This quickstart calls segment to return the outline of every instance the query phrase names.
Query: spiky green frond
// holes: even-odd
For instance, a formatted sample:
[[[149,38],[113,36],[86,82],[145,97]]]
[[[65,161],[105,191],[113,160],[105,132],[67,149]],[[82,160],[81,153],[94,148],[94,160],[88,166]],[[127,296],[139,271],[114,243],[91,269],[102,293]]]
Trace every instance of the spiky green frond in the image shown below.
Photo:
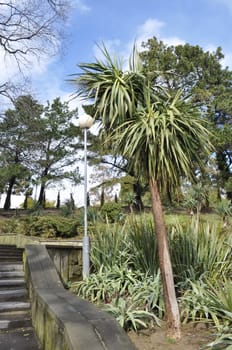
[[[112,144],[112,151],[126,158],[130,166],[139,173],[153,178],[161,184],[169,183],[178,184],[181,176],[193,176],[193,162],[199,166],[202,162],[200,155],[202,151],[209,149],[209,134],[205,125],[194,108],[187,102],[182,99],[181,92],[173,92],[169,93],[164,89],[152,86],[148,78],[143,72],[140,59],[135,46],[129,64],[129,71],[124,71],[122,61],[116,57],[112,58],[104,46],[102,52],[104,56],[104,61],[98,60],[94,63],[79,64],[82,72],[74,81],[80,89],[78,93],[92,99],[96,118],[101,120],[103,127],[104,137],[108,136],[106,141]]]
[[[96,108],[94,117],[101,120],[107,129],[112,129],[119,125],[126,119],[132,117],[135,111],[136,106],[139,100],[142,101],[144,81],[145,77],[140,72],[141,67],[136,62],[136,57],[131,58],[131,64],[134,68],[128,71],[123,70],[123,62],[116,57],[112,58],[106,48],[103,45],[102,52],[104,60],[97,59],[95,63],[83,63],[79,64],[79,68],[83,71],[80,75],[75,75],[75,78],[70,81],[78,86],[77,96],[81,96],[85,99],[90,99]]]
[[[193,177],[192,168],[193,161],[200,165],[202,161],[200,155],[200,150],[209,150],[210,146],[208,141],[209,132],[203,122],[194,108],[186,102],[181,99],[181,95],[179,92],[173,98],[166,95],[166,99],[157,97],[155,101],[151,101],[151,98],[147,97],[145,106],[140,105],[133,117],[129,120],[125,122],[113,132],[110,140],[116,144],[117,152],[131,161],[131,167],[136,166],[138,171],[151,176],[161,184],[165,184],[168,178],[174,184],[178,184],[181,176]]]

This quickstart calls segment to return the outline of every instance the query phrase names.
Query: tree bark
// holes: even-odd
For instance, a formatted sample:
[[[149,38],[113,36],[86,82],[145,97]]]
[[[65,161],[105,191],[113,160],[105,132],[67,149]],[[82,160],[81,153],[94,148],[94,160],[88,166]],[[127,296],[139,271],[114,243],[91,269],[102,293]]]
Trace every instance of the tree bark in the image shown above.
[[[10,209],[11,205],[11,198],[13,187],[15,183],[16,179],[16,176],[12,176],[9,181],[9,184],[6,197],[4,205],[4,210],[6,210]]]
[[[142,187],[139,182],[137,182],[133,184],[133,189],[135,196],[135,201],[134,205],[136,210],[140,212],[144,210],[144,207],[142,199],[142,191],[143,191]]]
[[[37,203],[42,207],[44,207],[44,203],[45,189],[45,185],[43,182],[41,185],[39,196],[38,201]]]
[[[181,328],[179,310],[175,290],[173,274],[168,242],[166,229],[164,219],[162,206],[157,182],[150,178],[149,181],[149,186],[151,195],[152,205],[152,209],[156,232],[157,237],[158,247],[159,261],[162,279],[164,300],[165,308],[165,312],[167,328],[167,336],[171,338],[176,340],[180,339],[181,335]]]

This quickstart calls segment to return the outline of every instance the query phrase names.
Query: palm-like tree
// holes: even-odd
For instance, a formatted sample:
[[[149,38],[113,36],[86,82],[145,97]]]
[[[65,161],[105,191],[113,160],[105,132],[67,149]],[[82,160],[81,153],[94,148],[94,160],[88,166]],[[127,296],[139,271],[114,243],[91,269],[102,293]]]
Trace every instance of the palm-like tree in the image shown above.
[[[78,65],[82,69],[82,73],[74,78],[73,82],[78,85],[78,94],[92,99],[96,119],[101,119],[105,138],[114,145],[114,153],[127,158],[129,166],[136,170],[137,176],[145,176],[149,183],[152,202],[152,207],[158,243],[159,259],[163,285],[168,335],[176,340],[181,337],[181,331],[179,313],[175,292],[172,268],[160,194],[160,189],[165,189],[167,182],[179,187],[181,176],[194,177],[193,163],[201,166],[200,151],[209,149],[208,132],[196,110],[185,101],[183,101],[179,92],[173,97],[165,91],[151,86],[148,78],[143,73],[138,54],[134,50],[128,71],[123,71],[122,62],[111,58],[106,49],[102,48],[105,55],[105,63],[98,60],[94,63]]]

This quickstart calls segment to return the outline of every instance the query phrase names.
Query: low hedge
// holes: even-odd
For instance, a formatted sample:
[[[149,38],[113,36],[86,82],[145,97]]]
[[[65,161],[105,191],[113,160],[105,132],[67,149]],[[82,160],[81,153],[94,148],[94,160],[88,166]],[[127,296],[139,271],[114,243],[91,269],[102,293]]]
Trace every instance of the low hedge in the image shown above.
[[[59,237],[64,238],[68,238],[76,236],[78,234],[77,229],[78,224],[76,220],[57,216],[30,216],[26,217],[23,217],[15,219],[8,219],[1,223],[0,228],[1,233],[17,233],[24,234],[28,236],[37,236],[47,238],[57,238]]]

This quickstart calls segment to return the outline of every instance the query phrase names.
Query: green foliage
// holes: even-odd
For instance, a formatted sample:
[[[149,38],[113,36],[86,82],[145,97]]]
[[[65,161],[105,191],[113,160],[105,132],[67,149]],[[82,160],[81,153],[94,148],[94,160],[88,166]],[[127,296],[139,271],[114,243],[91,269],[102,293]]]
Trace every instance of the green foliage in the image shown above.
[[[77,235],[77,222],[74,220],[62,217],[56,216],[31,216],[29,217],[20,219],[20,231],[25,233],[25,235],[32,236],[36,236],[48,238],[59,238],[57,237],[66,238],[73,237]]]
[[[184,323],[190,321],[190,320],[198,322],[201,321],[207,322],[213,324],[216,328],[218,332],[228,332],[228,330],[232,324],[232,284],[230,280],[221,281],[213,285],[209,283],[201,281],[191,282],[189,288],[180,298],[181,317],[182,317]]]
[[[17,228],[19,220],[17,219],[9,218],[11,219],[1,219],[0,222],[0,233],[2,234],[9,233],[13,233],[17,232]]]
[[[27,209],[37,210],[39,206],[36,201],[32,197],[28,197],[27,200],[27,208],[24,209]],[[51,200],[52,201],[46,200],[44,206],[46,208],[55,208],[55,201]],[[20,203],[20,208],[24,208],[24,203],[22,203],[21,205]]]
[[[228,199],[232,199],[232,192],[227,186],[227,182],[231,177],[232,151],[232,129],[230,121],[232,113],[231,104],[232,89],[231,80],[232,72],[221,64],[224,56],[220,47],[215,50],[215,52],[204,51],[201,47],[188,44],[173,46],[175,45],[168,45],[154,37],[143,43],[145,50],[140,54],[142,59],[145,72],[152,81],[154,85],[158,83],[164,87],[168,87],[173,91],[181,88],[185,95],[187,95],[192,102],[197,105],[201,113],[210,123],[209,127],[212,131],[211,140],[216,150],[217,173],[215,177],[218,185],[226,189],[227,193]],[[208,176],[212,181],[212,173],[207,175],[204,169],[203,174]]]
[[[136,217],[130,217],[123,225],[115,224],[100,225],[95,226],[91,248],[91,260],[93,265],[94,271],[98,271],[101,265],[108,267],[111,267],[115,265],[121,266],[125,263],[132,268],[151,275],[157,274],[159,268],[157,252],[157,242],[151,218],[144,214],[140,219],[136,219]]]
[[[74,206],[73,201],[70,199],[68,199],[68,201],[67,199],[60,209],[60,214],[65,217],[68,217],[73,216],[75,207]]]
[[[29,95],[17,97],[13,109],[8,109],[5,114],[0,123],[0,136],[1,140],[0,151],[0,164],[4,169],[0,178],[0,187],[8,192],[4,207],[6,209],[10,209],[10,197],[14,190],[20,193],[28,194],[28,189],[35,184],[40,184],[39,204],[43,204],[45,196],[44,196],[46,187],[50,184],[68,177],[75,183],[80,182],[79,170],[78,168],[68,171],[67,169],[70,165],[74,166],[76,161],[76,150],[78,146],[77,138],[81,131],[73,124],[72,120],[77,110],[70,111],[67,102],[62,103],[58,97],[51,103],[47,102],[45,107],[41,105]]]
[[[148,274],[153,275],[157,274],[159,267],[158,253],[157,242],[154,226],[151,216],[144,215],[139,217],[133,216],[128,219],[126,228],[128,235],[127,239],[130,243],[131,256],[132,262],[136,269]]]
[[[108,304],[104,307],[105,310],[114,316],[121,326],[123,328],[127,331],[133,329],[136,331],[141,328],[147,328],[151,322],[151,321],[155,321],[159,326],[159,319],[152,313],[146,310],[140,309],[138,302],[134,302],[129,299],[119,298],[112,299],[112,303]]]
[[[170,248],[173,265],[173,269],[176,283],[181,284],[183,289],[185,283],[190,280],[195,281],[199,279],[209,280],[213,282],[222,277],[228,277],[232,272],[232,259],[231,255],[232,239],[230,235],[222,236],[220,235],[220,231],[215,225],[203,224],[198,225],[198,224],[194,219],[191,224],[181,225],[176,225],[172,227],[169,235],[170,243]]]
[[[35,207],[36,203],[36,202],[32,197],[28,197],[27,200],[27,209],[33,209]],[[22,203],[20,204],[20,208],[24,209],[22,208],[24,208],[24,203]]]
[[[197,213],[200,214],[202,207],[207,206],[206,204],[208,200],[208,190],[207,186],[202,185],[202,183],[199,183],[192,185],[189,189],[186,195],[186,197],[183,204],[184,206],[185,207],[192,210],[196,209]]]
[[[147,327],[153,323],[159,324],[159,320],[164,318],[164,306],[162,286],[157,260],[157,243],[151,216],[145,214],[138,216],[130,216],[122,226],[118,224],[98,225],[94,231],[91,248],[91,260],[93,264],[93,273],[83,281],[75,283],[71,286],[78,295],[98,304],[113,315],[126,330],[132,329],[136,330]],[[232,325],[232,284],[230,279],[232,272],[232,259],[231,255],[232,239],[229,234],[221,234],[220,227],[206,223],[199,223],[186,217],[182,217],[179,224],[175,216],[175,220],[169,221],[169,239],[182,322],[186,323],[191,321],[208,323],[216,329],[218,337],[214,344],[226,344],[225,340],[231,336],[229,330]]]
[[[130,248],[128,243],[126,229],[125,225],[121,226],[116,224],[112,225],[97,225],[94,230],[93,239],[91,246],[91,261],[93,265],[94,271],[98,271],[102,265],[109,269],[115,265],[121,266],[126,263],[127,265],[131,264],[132,256]]]
[[[201,321],[213,323],[216,327],[220,327],[220,317],[215,309],[213,305],[210,291],[209,286],[205,283],[201,281],[191,282],[190,280],[190,284],[189,288],[180,299],[180,303],[181,315],[182,321],[185,323],[191,320],[192,321],[197,322]]]
[[[14,103],[14,109],[8,109],[5,114],[0,123],[0,137],[1,141],[0,150],[0,163],[4,170],[1,177],[0,186],[2,185],[7,193],[4,205],[5,210],[10,208],[10,200],[12,192],[16,190],[18,192],[23,192],[27,191],[30,182],[31,174],[31,166],[35,156],[33,153],[35,142],[35,136],[40,129],[37,124],[42,112],[42,105],[41,105],[29,95],[21,96],[16,99]]]
[[[89,224],[94,225],[102,222],[102,219],[99,211],[98,208],[90,207],[88,207],[87,210],[87,219]],[[73,214],[75,217],[77,221],[80,226],[84,226],[84,208],[78,208]]]
[[[127,330],[131,328],[135,329],[148,327],[151,321],[152,321],[159,325],[159,316],[163,316],[163,303],[160,288],[160,275],[153,277],[149,277],[143,273],[131,270],[124,264],[119,267],[115,265],[109,268],[102,265],[97,273],[92,274],[86,279],[80,282],[73,283],[72,288],[77,294],[93,302],[96,302],[101,305],[102,303],[107,304],[102,308],[114,315],[122,327]]]
[[[122,61],[115,56],[111,57],[104,45],[102,51],[105,59],[90,63],[84,63],[78,66],[83,71],[74,80],[79,88],[78,95],[92,99],[95,113],[94,117],[100,120],[102,126],[101,135],[106,137],[106,142],[112,144],[112,156],[122,156],[129,168],[137,178],[145,178],[148,183],[152,198],[156,205],[152,206],[154,219],[158,232],[159,240],[158,244],[160,264],[164,285],[167,278],[169,280],[164,291],[168,324],[178,338],[180,334],[179,316],[172,311],[178,308],[175,296],[174,282],[172,277],[171,264],[166,238],[165,224],[163,220],[163,211],[160,199],[160,188],[169,189],[180,186],[181,178],[186,177],[192,181],[196,176],[196,169],[203,168],[205,158],[209,155],[212,148],[209,138],[208,124],[204,122],[196,108],[190,101],[190,97],[184,98],[181,90],[175,91],[154,84],[148,74],[146,74],[137,50],[134,48],[129,61],[129,70],[124,71]],[[168,294],[173,296],[172,301],[173,308],[169,306]],[[106,214],[111,222],[115,222],[115,216],[110,217],[108,211]]]
[[[93,302],[100,304],[105,303],[107,311],[115,315],[121,325],[126,329],[132,328],[136,330],[141,327],[147,327],[152,322],[159,323],[159,320],[163,315],[164,308],[163,303],[159,269],[157,267],[157,261],[154,263],[153,259],[156,249],[152,224],[143,219],[136,221],[135,220],[126,222],[123,226],[118,224],[98,225],[94,230],[93,238],[91,246],[91,261],[93,265],[93,273],[85,280],[71,285],[77,294]],[[153,245],[155,249],[148,249]],[[140,233],[142,228],[143,234]]]
[[[225,190],[228,192],[232,192],[232,177],[230,177],[225,184]]]
[[[203,349],[219,350],[232,350],[232,332],[231,334],[229,330],[228,332],[220,335],[212,342],[206,345]]]
[[[227,217],[232,216],[232,207],[231,203],[227,200],[223,200],[218,203],[217,204],[215,208],[216,213],[221,216],[223,221],[225,221]]]
[[[107,202],[109,203],[105,203],[101,208],[101,215],[106,222],[112,223],[116,222],[121,221],[123,216],[122,213],[121,205],[119,203],[111,202]]]

